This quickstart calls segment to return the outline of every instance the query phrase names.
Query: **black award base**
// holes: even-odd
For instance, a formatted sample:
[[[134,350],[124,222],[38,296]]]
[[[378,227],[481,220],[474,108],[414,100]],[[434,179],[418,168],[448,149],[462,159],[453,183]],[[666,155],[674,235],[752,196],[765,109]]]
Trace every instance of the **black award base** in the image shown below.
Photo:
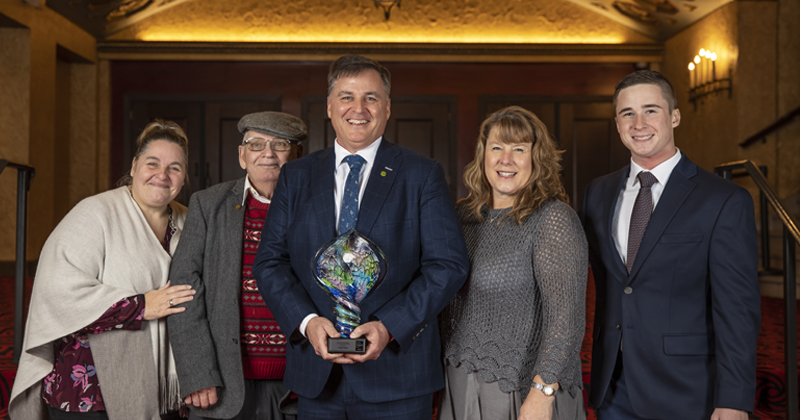
[[[366,351],[366,346],[368,342],[365,338],[336,338],[328,337],[328,353],[333,354],[343,353],[360,354],[364,354]]]

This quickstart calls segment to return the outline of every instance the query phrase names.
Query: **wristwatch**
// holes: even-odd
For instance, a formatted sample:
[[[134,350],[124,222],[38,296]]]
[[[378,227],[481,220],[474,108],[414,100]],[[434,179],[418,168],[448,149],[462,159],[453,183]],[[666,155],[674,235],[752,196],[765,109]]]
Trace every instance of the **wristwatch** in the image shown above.
[[[533,387],[542,392],[547,396],[554,396],[556,391],[552,386],[548,385],[544,385],[537,382],[533,382]]]

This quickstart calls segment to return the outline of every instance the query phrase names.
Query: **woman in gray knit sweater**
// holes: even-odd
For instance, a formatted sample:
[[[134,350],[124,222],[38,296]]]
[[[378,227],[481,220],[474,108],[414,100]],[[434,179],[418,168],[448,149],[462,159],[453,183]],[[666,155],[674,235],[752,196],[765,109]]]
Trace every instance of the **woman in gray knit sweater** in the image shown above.
[[[468,165],[464,177],[470,195],[457,205],[469,252],[471,267],[469,281],[442,313],[442,332],[445,349],[447,385],[442,401],[442,420],[585,419],[582,394],[580,350],[585,328],[585,293],[588,267],[587,244],[579,219],[567,202],[568,198],[560,178],[560,154],[545,125],[532,113],[520,107],[510,106],[494,113],[482,124],[473,162]]]

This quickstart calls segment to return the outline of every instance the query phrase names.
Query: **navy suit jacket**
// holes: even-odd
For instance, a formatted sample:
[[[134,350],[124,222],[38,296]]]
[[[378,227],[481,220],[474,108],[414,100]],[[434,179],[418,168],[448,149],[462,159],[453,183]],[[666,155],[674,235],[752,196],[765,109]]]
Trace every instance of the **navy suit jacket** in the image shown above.
[[[757,248],[752,198],[746,190],[698,167],[683,154],[668,181],[651,217],[630,275],[626,270],[612,238],[612,220],[619,195],[629,173],[629,167],[591,181],[586,190],[582,215],[587,236],[597,293],[592,362],[590,402],[596,407],[600,406],[608,390],[621,342],[625,378],[632,406],[638,416],[655,419],[708,419],[715,406],[753,411],[755,392],[756,342],[760,325],[760,298],[757,274]]]
[[[360,206],[356,229],[376,243],[385,253],[388,269],[384,282],[361,303],[362,323],[379,318],[394,338],[376,360],[343,366],[345,379],[363,401],[380,402],[404,399],[434,392],[444,386],[439,334],[436,316],[466,281],[469,262],[461,228],[445,180],[442,165],[409,150],[389,143],[384,139],[381,143]],[[254,266],[254,272],[261,294],[286,334],[296,330],[307,314],[316,313],[334,321],[334,302],[312,276],[311,263],[317,251],[336,236],[334,197],[335,154],[332,147],[284,165],[271,204]],[[291,390],[307,398],[317,398],[329,376],[333,364],[318,357],[308,340],[291,341],[287,346],[287,365],[284,383]]]

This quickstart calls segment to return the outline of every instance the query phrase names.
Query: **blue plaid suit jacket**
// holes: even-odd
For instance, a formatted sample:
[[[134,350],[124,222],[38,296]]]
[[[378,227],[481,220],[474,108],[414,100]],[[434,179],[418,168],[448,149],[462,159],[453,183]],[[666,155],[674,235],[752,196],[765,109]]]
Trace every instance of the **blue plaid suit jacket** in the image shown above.
[[[362,400],[370,402],[394,401],[431,393],[444,386],[439,333],[436,317],[466,280],[469,262],[461,228],[446,183],[442,166],[435,161],[384,140],[379,148],[360,207],[356,229],[376,243],[386,255],[389,269],[383,283],[362,302],[362,322],[379,318],[394,338],[376,360],[344,366],[345,379]],[[308,314],[316,313],[334,320],[332,300],[312,277],[311,262],[317,250],[336,236],[334,198],[334,149],[328,148],[284,165],[271,204],[254,267],[254,273],[263,298],[286,333],[291,334]],[[314,398],[319,395],[330,374],[333,364],[320,358],[307,340],[290,340],[287,349],[287,368],[284,382],[287,387],[305,398]]]

